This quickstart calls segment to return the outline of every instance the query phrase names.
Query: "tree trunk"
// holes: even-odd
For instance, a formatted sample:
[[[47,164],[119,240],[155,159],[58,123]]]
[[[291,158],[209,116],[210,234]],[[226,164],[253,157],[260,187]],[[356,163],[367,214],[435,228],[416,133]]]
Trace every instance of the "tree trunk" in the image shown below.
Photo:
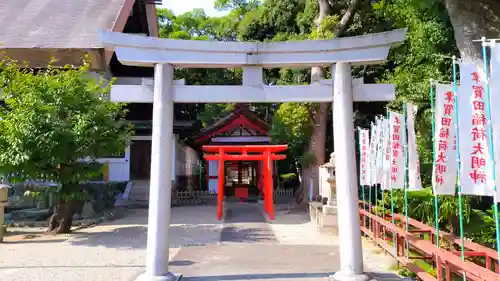
[[[449,221],[451,228],[451,233],[456,236],[459,236],[460,234],[460,221],[458,216],[456,215],[454,215],[450,217]]]
[[[303,204],[308,202],[304,199],[309,197],[309,186],[312,185],[313,191],[313,199],[319,192],[319,166],[325,163],[325,148],[328,114],[330,103],[321,103],[313,106],[314,107],[311,111],[311,120],[313,124],[313,132],[309,143],[307,152],[315,155],[313,163],[303,170],[303,180],[301,184]],[[335,33],[336,37],[340,37],[343,33],[352,19],[355,12],[361,0],[352,0],[350,5],[339,23],[335,28]],[[315,22],[317,30],[319,31],[322,22],[330,13],[330,5],[328,0],[318,0],[319,10],[319,15]],[[317,83],[325,77],[323,67],[313,67],[311,70],[311,84]]]
[[[487,38],[500,38],[500,1],[496,0],[478,0],[474,1],[468,0],[444,0],[454,31],[455,40],[460,53],[460,57],[464,60],[472,62],[479,66],[483,67],[481,44],[480,42],[473,42],[473,40],[477,40],[484,36]]]
[[[49,221],[48,232],[61,233],[70,233],[74,214],[78,206],[79,201],[72,200],[68,202],[60,201],[54,213],[51,217]]]

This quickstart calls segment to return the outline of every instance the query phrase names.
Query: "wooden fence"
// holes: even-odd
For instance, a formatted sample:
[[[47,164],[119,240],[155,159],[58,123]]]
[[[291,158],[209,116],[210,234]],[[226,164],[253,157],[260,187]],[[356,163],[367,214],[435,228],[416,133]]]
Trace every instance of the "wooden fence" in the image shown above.
[[[460,239],[448,233],[440,231],[439,235],[444,243],[440,242],[441,247],[435,247],[436,233],[433,228],[413,219],[408,219],[409,229],[405,231],[405,216],[395,213],[395,224],[392,224],[390,216],[383,217],[372,214],[368,205],[365,211],[360,207],[360,220],[362,232],[395,258],[398,262],[414,273],[422,281],[452,281],[463,280],[463,276],[469,281],[500,281],[500,277],[497,266],[497,252],[491,249],[468,240],[464,244],[466,249],[464,262],[460,257],[460,253],[456,249],[460,242]],[[432,270],[423,267],[417,260],[421,260],[432,268]],[[406,243],[408,243],[409,253],[406,253]]]
[[[189,191],[182,190],[184,191],[178,191],[174,192],[172,199],[172,205],[178,206],[189,205],[196,205],[201,204],[216,203],[217,193],[213,192],[205,191],[201,190]],[[293,189],[285,189],[279,188],[273,191],[273,198],[293,198],[294,196]]]

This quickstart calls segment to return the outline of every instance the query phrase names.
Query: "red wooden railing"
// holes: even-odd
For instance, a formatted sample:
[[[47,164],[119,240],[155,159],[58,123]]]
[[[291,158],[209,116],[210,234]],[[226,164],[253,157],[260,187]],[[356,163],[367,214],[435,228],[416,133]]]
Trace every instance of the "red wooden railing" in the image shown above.
[[[474,281],[493,281],[500,280],[500,275],[494,271],[499,271],[495,265],[498,259],[496,251],[468,240],[464,240],[465,257],[485,257],[485,264],[475,263],[469,260],[461,261],[460,252],[454,250],[450,251],[442,248],[435,247],[435,229],[425,224],[410,218],[408,219],[409,231],[405,231],[405,217],[399,214],[395,214],[395,224],[392,224],[390,215],[385,218],[376,215],[368,211],[371,207],[367,206],[367,210],[360,209],[360,219],[361,229],[364,234],[369,237],[388,253],[390,254],[401,264],[417,275],[420,280],[427,281],[449,281],[462,280],[464,273],[467,280]],[[439,234],[440,238],[450,243],[450,246],[457,246],[461,243],[460,239],[448,233],[440,231]],[[420,267],[413,261],[417,259],[424,260],[434,268],[436,274],[430,274]],[[419,254],[418,256],[412,255],[406,256],[406,242],[407,240],[410,252]],[[425,240],[424,234],[428,234],[431,240]],[[394,239],[396,247],[392,244]]]

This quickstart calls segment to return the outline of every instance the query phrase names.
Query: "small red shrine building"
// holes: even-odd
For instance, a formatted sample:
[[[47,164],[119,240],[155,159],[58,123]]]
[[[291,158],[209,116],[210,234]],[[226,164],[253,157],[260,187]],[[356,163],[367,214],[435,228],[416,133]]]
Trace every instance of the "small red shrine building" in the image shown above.
[[[222,146],[261,145],[268,145],[272,142],[269,136],[270,125],[259,118],[251,111],[247,105],[239,104],[233,110],[213,124],[209,125],[197,134],[192,137],[194,144],[199,147],[210,145]],[[264,166],[261,161],[236,161],[225,161],[224,168],[224,196],[235,196],[236,187],[246,186],[248,189],[248,197],[262,197],[264,184]],[[219,181],[218,160],[206,160],[206,172],[207,188],[210,193],[218,193],[218,185]],[[276,186],[276,161],[272,161],[271,168],[273,172],[273,190]]]

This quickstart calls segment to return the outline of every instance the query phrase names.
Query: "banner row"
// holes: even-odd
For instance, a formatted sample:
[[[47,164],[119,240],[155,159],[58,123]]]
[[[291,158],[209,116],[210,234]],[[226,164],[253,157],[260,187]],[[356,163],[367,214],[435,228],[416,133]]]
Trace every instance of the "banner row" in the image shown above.
[[[434,131],[433,142],[434,156],[432,186],[435,194],[448,195],[455,195],[459,185],[463,194],[468,195],[492,196],[497,195],[500,178],[500,164],[500,100],[500,79],[490,79],[489,84],[482,68],[470,62],[460,62],[460,82],[455,91],[451,85],[435,84]],[[370,129],[359,129],[360,151],[360,185],[370,185],[380,184],[383,189],[402,189],[405,185],[406,167],[408,174],[408,190],[418,190],[422,188],[420,179],[419,160],[416,144],[415,123],[416,106],[406,103],[407,116],[394,112],[388,112],[388,118],[378,118]],[[492,77],[500,77],[500,45],[492,46],[490,65]],[[491,126],[491,136],[488,126]]]
[[[410,190],[419,190],[422,188],[420,178],[419,159],[416,145],[415,126],[414,118],[418,108],[412,104],[406,104],[407,112],[405,121],[403,115],[399,113],[390,111],[387,118],[377,118],[375,124],[372,124],[371,129],[359,129],[360,159],[360,185],[370,186],[380,184],[382,189],[386,190],[395,189],[403,189],[405,185],[405,167],[408,166],[409,176],[409,183],[408,185]]]

